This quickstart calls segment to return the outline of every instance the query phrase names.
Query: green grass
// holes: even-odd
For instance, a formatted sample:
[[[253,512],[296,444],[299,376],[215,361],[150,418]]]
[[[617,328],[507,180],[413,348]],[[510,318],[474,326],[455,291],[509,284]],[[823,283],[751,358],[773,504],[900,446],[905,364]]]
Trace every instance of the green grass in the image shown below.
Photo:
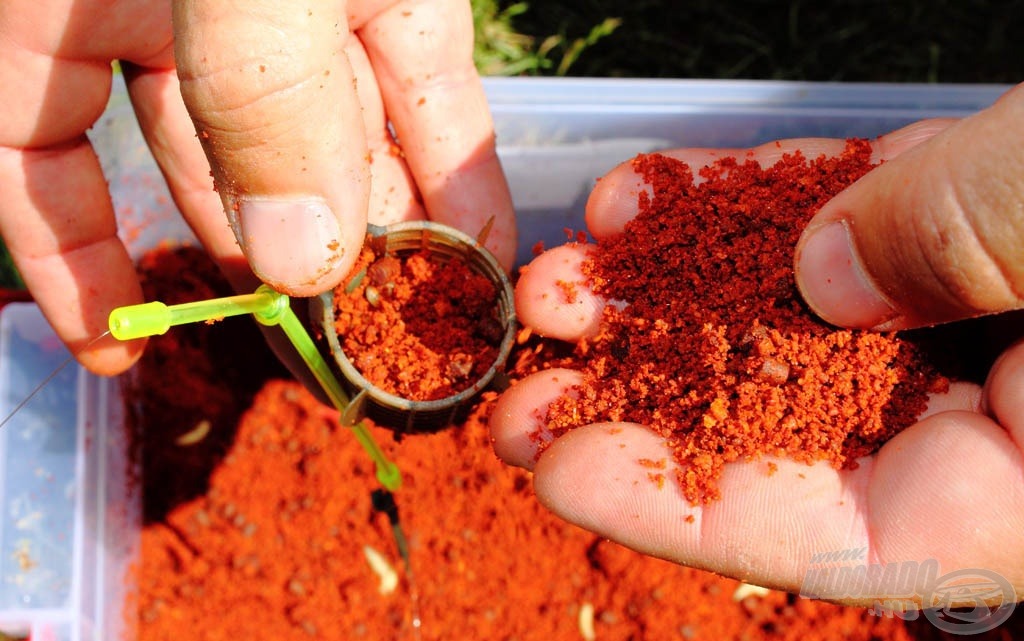
[[[478,28],[478,42],[483,49],[509,37],[520,47],[500,64],[481,67],[485,73],[592,76],[597,77],[738,78],[834,81],[942,82],[984,82],[1015,83],[1024,79],[1024,0],[692,0],[683,2],[662,0],[538,0],[533,3],[473,0],[475,7],[487,6],[501,27]],[[614,21],[614,28],[601,30],[608,20]],[[545,45],[554,37],[556,46],[546,49]],[[522,69],[516,66],[520,60],[530,60]]]
[[[0,239],[0,288],[15,289],[24,289],[24,284],[7,250],[6,244]],[[4,641],[1,636],[0,641]]]
[[[615,32],[622,22],[618,18],[608,17],[588,26],[582,35],[573,37],[563,32],[546,34],[542,37],[517,32],[515,24],[529,11],[530,6],[525,0],[499,5],[498,0],[472,0],[476,41],[474,60],[479,71],[485,75],[550,75],[565,76],[588,48]]]

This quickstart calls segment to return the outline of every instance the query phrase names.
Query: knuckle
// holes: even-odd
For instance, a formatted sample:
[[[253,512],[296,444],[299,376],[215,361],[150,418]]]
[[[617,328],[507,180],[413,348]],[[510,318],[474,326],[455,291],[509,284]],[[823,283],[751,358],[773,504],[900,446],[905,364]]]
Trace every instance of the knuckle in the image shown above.
[[[176,39],[176,62],[182,94],[195,120],[213,129],[233,130],[295,120],[295,115],[314,106],[324,95],[321,90],[340,81],[332,71],[341,70],[347,30],[323,25],[322,17],[312,11],[288,12],[288,16],[277,15],[289,5],[284,4],[277,8],[272,7],[240,17],[234,14],[227,16],[201,9],[189,20]]]
[[[302,89],[314,80],[313,75],[301,59],[280,51],[270,55],[256,55],[245,58],[222,60],[215,63],[208,61],[202,65],[184,70],[178,67],[182,93],[188,104],[198,113],[192,114],[202,119],[216,120],[218,116],[239,114],[251,109],[275,107],[284,102],[294,102],[303,95]]]
[[[952,186],[942,205],[928,211],[926,215],[918,217],[917,236],[927,263],[943,296],[960,308],[974,314],[991,313],[1024,307],[1024,269],[1017,257],[1024,242],[1024,216],[1020,215],[1023,202],[995,202],[990,199],[978,199],[976,187],[969,190],[959,186],[960,182],[950,181]]]

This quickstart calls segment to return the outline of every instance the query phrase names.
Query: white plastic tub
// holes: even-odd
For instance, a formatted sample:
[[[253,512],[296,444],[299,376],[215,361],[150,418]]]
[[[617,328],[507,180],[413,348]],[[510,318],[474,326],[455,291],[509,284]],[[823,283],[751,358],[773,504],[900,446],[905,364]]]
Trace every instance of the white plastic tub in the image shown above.
[[[31,634],[32,641],[118,638],[125,594],[124,572],[132,556],[139,530],[137,495],[129,491],[121,406],[113,382],[88,375],[75,364],[68,364],[69,354],[52,332],[35,305],[19,303],[7,306],[0,315],[0,415],[7,416],[44,381],[54,376],[0,431],[0,631],[13,635]]]
[[[804,136],[871,137],[926,117],[960,117],[990,104],[1008,87],[560,79],[489,79],[486,83],[498,131],[499,147],[520,217],[520,262],[528,262],[532,245],[542,239],[549,247],[565,241],[564,228],[582,229],[584,204],[595,178],[636,153],[674,146],[751,146],[779,138]],[[71,365],[63,369],[0,430],[0,632],[31,635],[33,641],[111,641],[122,638],[127,572],[140,529],[138,496],[130,492],[117,382],[98,379]],[[106,115],[91,133],[104,164],[120,218],[132,220],[130,244],[135,255],[165,239],[191,237],[177,219],[171,201],[141,139],[122,88],[118,87]],[[9,305],[0,315],[0,416],[6,416],[68,357],[33,305]]]

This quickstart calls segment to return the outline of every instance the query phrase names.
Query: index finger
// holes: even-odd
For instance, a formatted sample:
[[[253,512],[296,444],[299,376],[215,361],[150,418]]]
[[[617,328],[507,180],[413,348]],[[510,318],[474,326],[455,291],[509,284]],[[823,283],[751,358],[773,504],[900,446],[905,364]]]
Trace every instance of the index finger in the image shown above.
[[[106,331],[108,312],[115,307],[141,302],[142,294],[131,259],[117,235],[114,212],[100,164],[85,133],[105,108],[111,81],[110,64],[89,59],[82,51],[87,44],[75,41],[75,35],[82,36],[82,24],[67,28],[60,50],[49,49],[48,28],[54,26],[35,13],[36,7],[27,4],[7,6],[0,24],[0,101],[8,107],[0,126],[0,182],[4,192],[0,202],[0,229],[15,263],[37,303],[59,337],[88,369],[103,375],[124,371],[141,353],[143,342],[121,343],[111,338],[95,340]],[[87,22],[88,44],[112,42],[96,25]],[[37,22],[17,23],[28,16],[38,18]]]
[[[542,335],[575,342],[597,331],[606,300],[588,288],[581,266],[586,259],[587,248],[582,246],[565,246],[552,249],[536,259],[520,278],[516,288],[517,309],[521,321]],[[629,160],[621,164],[598,181],[587,202],[586,217],[588,230],[598,241],[619,234],[638,213],[640,194],[651,190]],[[685,162],[693,170],[696,183],[701,181],[698,171],[724,158],[752,161],[764,167],[771,166],[784,156],[799,152],[808,159],[840,155],[847,141],[839,139],[805,138],[771,142],[749,149],[714,149],[692,148],[668,150],[658,153]],[[929,120],[919,122],[871,141],[873,162],[890,160],[949,126],[951,120]],[[571,300],[566,300],[566,283],[572,286]]]
[[[637,216],[638,193],[650,189],[634,170],[630,160],[618,166],[598,181],[587,202],[586,215],[588,230],[598,239],[621,232],[628,221]],[[742,160],[752,160],[764,167],[770,166],[786,155],[799,152],[806,158],[811,159],[821,156],[833,156],[842,153],[846,140],[819,138],[800,138],[769,142],[750,149],[719,149],[688,148],[668,150],[659,153],[682,161],[694,169],[695,181],[700,181],[697,170],[723,158],[733,157]],[[932,119],[918,122],[884,135],[872,141],[873,162],[890,160],[949,126],[954,121],[947,119]]]
[[[506,270],[513,264],[517,235],[511,196],[496,153],[494,128],[481,81],[472,61],[473,27],[470,3],[459,0],[443,0],[429,3],[400,1],[357,27],[357,34],[364,44],[379,83],[385,107],[431,218],[476,236],[493,217],[486,244]]]

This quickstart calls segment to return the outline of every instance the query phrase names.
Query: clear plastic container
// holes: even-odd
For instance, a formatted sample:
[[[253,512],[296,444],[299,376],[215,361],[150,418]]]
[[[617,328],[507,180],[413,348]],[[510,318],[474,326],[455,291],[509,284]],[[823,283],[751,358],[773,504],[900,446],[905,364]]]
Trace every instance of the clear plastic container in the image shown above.
[[[0,631],[12,636],[29,636],[33,641],[119,638],[122,625],[127,567],[133,555],[140,525],[137,494],[130,489],[121,407],[114,382],[90,376],[69,360],[71,356],[57,339],[35,305],[20,303],[6,306],[0,316],[0,416],[13,415],[0,431]]]
[[[583,229],[583,206],[596,178],[637,153],[678,146],[747,147],[780,138],[807,136],[872,137],[926,117],[961,117],[991,104],[1008,86],[874,85],[753,82],[559,79],[487,79],[485,84],[494,114],[501,156],[510,182],[520,221],[519,262],[526,263],[537,240],[550,247],[565,241],[565,229]],[[122,411],[116,381],[94,378],[73,364],[63,367],[0,431],[0,632],[31,635],[33,641],[113,641],[124,638],[125,600],[130,591],[128,571],[140,531],[139,499],[128,480],[133,476],[125,449]],[[134,255],[165,240],[193,240],[177,214],[134,122],[123,87],[117,84],[108,111],[90,133],[102,160],[120,219],[126,223],[124,238]],[[0,417],[7,415],[69,357],[33,305],[12,304],[0,312]]]

